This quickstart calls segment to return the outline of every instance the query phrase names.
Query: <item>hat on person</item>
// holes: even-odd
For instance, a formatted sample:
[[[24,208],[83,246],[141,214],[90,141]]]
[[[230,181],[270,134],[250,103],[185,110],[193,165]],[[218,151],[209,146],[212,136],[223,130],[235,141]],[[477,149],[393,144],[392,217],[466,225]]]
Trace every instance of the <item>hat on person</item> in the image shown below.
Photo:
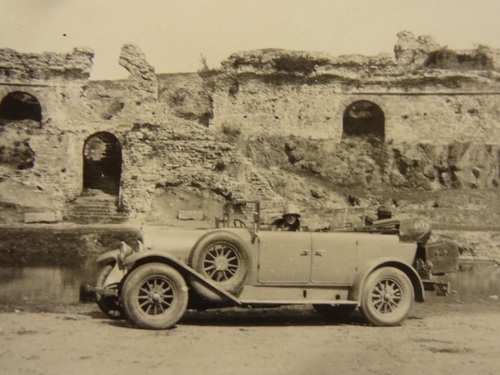
[[[300,217],[301,216],[299,211],[295,204],[291,203],[286,203],[284,211],[283,216],[288,215],[295,215],[298,217]]]

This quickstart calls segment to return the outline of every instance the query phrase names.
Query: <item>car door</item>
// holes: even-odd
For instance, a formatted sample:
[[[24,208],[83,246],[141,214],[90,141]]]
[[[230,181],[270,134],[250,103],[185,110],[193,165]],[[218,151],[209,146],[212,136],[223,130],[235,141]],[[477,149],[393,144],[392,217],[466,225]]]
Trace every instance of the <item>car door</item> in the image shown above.
[[[352,233],[334,232],[325,233],[321,232],[316,232],[312,234],[312,257],[311,280],[314,283],[324,283],[340,285],[351,285],[356,274],[358,246],[357,235]]]
[[[264,232],[258,233],[259,243],[259,254],[258,281],[262,283],[284,283],[291,284],[296,283],[301,284],[310,282],[311,260],[311,233],[307,232],[294,232],[274,231]]]

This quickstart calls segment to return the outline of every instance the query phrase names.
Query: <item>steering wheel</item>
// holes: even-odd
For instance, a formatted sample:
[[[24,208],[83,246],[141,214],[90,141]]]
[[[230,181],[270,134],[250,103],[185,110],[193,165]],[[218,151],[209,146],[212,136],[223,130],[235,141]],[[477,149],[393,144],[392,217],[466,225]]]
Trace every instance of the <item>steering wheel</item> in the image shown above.
[[[234,219],[234,221],[233,222],[235,227],[246,227],[246,223],[239,219]]]

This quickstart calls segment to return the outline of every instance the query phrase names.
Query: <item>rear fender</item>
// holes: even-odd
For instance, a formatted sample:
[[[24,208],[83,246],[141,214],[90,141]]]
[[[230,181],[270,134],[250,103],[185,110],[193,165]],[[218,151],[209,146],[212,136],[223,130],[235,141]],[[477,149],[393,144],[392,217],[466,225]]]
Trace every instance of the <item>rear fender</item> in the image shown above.
[[[382,267],[392,267],[400,270],[408,276],[413,286],[415,297],[415,301],[420,302],[424,302],[425,298],[424,287],[421,279],[417,272],[412,267],[396,258],[379,258],[372,261],[357,275],[349,294],[349,299],[355,301],[359,301],[361,296],[365,281],[369,274],[375,270]]]
[[[241,305],[241,301],[231,294],[215,285],[209,280],[205,278],[199,273],[176,258],[163,252],[148,251],[146,252],[135,253],[124,259],[123,266],[129,270],[128,273],[134,269],[142,265],[153,262],[158,263],[162,263],[170,266],[177,270],[185,279],[189,286],[194,287],[198,292],[201,288],[205,293],[202,294],[212,302],[229,302],[233,305]]]

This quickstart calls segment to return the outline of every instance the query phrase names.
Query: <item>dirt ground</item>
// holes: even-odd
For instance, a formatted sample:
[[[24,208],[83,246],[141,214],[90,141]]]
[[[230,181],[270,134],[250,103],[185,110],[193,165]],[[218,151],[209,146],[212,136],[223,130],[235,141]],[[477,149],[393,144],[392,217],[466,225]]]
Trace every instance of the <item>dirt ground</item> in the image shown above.
[[[486,296],[474,301],[462,301],[456,296],[444,297],[430,296],[426,303],[415,305],[409,318],[401,327],[379,328],[366,325],[357,311],[348,321],[339,322],[325,321],[310,307],[303,307],[245,310],[227,309],[202,312],[189,311],[177,326],[170,330],[151,331],[134,328],[123,320],[118,321],[108,320],[92,303],[58,307],[60,312],[7,311],[0,313],[0,373],[45,375],[88,374],[224,374],[399,374],[497,374],[500,366],[499,346],[500,318],[500,302],[496,296]]]

